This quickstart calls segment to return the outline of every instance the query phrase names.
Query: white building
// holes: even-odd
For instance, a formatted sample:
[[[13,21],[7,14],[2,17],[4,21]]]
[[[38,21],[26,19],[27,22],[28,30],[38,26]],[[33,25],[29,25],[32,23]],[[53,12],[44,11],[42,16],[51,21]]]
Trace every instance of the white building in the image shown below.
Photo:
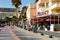
[[[0,18],[10,17],[15,15],[15,8],[0,8]]]

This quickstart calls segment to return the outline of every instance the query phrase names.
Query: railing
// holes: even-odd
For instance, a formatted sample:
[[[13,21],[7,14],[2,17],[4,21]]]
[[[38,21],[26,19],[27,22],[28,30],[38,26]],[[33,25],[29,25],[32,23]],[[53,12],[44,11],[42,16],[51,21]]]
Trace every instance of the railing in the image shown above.
[[[44,7],[46,6],[39,6],[39,8],[48,8],[48,6]]]
[[[56,5],[56,3],[52,3],[49,7]]]
[[[56,5],[60,6],[60,3],[54,2],[56,3],[52,3],[51,6],[48,7],[50,7]]]

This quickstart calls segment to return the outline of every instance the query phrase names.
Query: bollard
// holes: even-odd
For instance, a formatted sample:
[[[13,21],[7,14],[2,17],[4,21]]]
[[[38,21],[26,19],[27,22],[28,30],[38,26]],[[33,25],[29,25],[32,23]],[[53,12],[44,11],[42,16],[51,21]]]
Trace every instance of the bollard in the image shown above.
[[[53,38],[52,34],[51,36],[50,34],[49,38]]]
[[[0,30],[1,32],[1,28]]]
[[[44,35],[42,32],[41,35]]]

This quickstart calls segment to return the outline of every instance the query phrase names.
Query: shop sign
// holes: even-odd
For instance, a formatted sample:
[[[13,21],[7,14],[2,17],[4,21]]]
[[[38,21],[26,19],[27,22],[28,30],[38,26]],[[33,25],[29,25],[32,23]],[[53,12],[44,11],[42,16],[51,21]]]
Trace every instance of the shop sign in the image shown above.
[[[47,11],[43,11],[45,12],[38,12],[38,16],[46,15],[47,13]]]

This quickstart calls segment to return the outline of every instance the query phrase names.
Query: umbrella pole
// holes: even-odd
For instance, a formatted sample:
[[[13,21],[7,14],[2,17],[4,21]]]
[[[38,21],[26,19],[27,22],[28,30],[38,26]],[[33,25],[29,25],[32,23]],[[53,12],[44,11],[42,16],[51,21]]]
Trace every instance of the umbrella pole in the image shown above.
[[[51,14],[50,16],[50,26],[51,24]]]
[[[58,25],[59,23],[59,14],[58,16]]]
[[[55,13],[54,15],[54,25],[55,23]]]

